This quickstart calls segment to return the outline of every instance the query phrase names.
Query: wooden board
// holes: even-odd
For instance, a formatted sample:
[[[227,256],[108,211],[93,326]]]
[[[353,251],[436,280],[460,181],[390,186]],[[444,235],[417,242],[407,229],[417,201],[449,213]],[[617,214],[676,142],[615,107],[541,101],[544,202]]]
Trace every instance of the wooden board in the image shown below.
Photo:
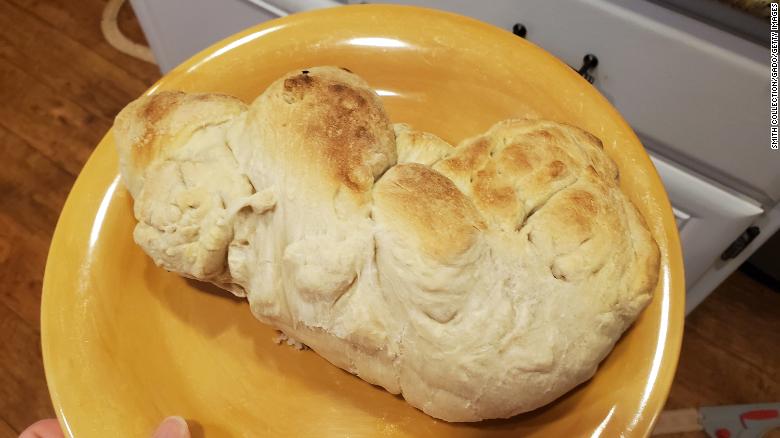
[[[99,0],[86,0],[82,2],[2,0],[0,4],[0,122],[0,154],[5,168],[0,173],[0,285],[0,332],[4,336],[0,346],[0,438],[15,437],[30,424],[39,419],[54,416],[45,381],[40,350],[39,319],[41,283],[50,240],[61,208],[78,172],[96,144],[111,124],[113,117],[127,102],[141,93],[160,76],[156,66],[123,55],[104,42],[100,31],[100,16],[104,2]],[[120,16],[120,21],[128,21],[138,37],[138,26],[129,7]]]
[[[3,301],[0,305],[0,332],[4,338],[0,345],[0,417],[6,424],[18,432],[39,419],[52,416],[53,412],[45,383],[39,344],[40,340],[39,333],[18,314],[13,311]],[[0,213],[0,227],[8,224],[6,217]]]
[[[677,375],[667,404],[668,408],[678,408],[732,404],[776,402],[780,399],[780,351],[777,347],[777,335],[780,331],[780,294],[738,271],[730,277],[688,317]]]
[[[159,71],[156,66],[130,57],[114,49],[103,39],[100,28],[100,22],[105,0],[81,0],[75,3],[71,0],[3,0],[14,4],[39,20],[41,24],[60,31],[66,37],[80,44],[85,50],[101,56],[140,80],[145,84],[151,84],[159,78]],[[143,44],[147,44],[138,23],[128,2],[124,4],[119,15],[119,27],[129,38]]]

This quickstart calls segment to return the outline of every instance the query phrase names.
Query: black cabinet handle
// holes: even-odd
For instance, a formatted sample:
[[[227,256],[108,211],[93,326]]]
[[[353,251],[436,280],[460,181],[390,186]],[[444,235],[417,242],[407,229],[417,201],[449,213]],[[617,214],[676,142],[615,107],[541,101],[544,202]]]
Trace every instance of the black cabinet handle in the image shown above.
[[[598,66],[598,59],[595,55],[591,54],[586,54],[583,58],[583,63],[581,67],[576,72],[592,84],[594,81],[594,77],[590,74],[591,70]]]
[[[569,66],[573,69],[582,77],[592,84],[595,78],[592,76],[591,71],[598,66],[598,58],[593,54],[586,54],[583,58],[582,66],[579,69]],[[521,23],[515,23],[512,28],[513,34],[522,38],[526,38],[527,32],[526,26]]]
[[[730,245],[721,255],[721,260],[726,261],[737,257],[760,233],[760,228],[756,226],[750,226],[734,241]]]
[[[512,29],[513,34],[518,36],[522,38],[526,37],[527,31],[526,27],[523,24],[519,23],[515,23]]]

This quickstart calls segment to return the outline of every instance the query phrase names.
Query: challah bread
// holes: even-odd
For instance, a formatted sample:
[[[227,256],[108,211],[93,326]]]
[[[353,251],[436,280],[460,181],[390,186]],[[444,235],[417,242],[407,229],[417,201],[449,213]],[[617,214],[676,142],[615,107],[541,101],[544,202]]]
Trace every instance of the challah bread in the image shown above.
[[[308,346],[334,364],[396,394],[432,416],[449,421],[472,421],[508,417],[543,406],[592,376],[600,362],[646,304],[656,286],[660,252],[640,215],[618,186],[618,169],[602,150],[599,140],[579,128],[543,120],[507,120],[457,146],[404,124],[391,125],[378,97],[360,77],[333,66],[291,72],[273,84],[248,107],[234,99],[218,95],[163,92],[138,99],[118,115],[114,130],[123,178],[135,201],[136,241],[158,265],[186,276],[209,281],[247,297],[254,316]]]
[[[134,239],[161,267],[188,277],[213,282],[242,296],[244,290],[230,283],[230,276],[225,267],[227,248],[233,236],[229,206],[249,196],[253,189],[247,177],[238,171],[236,161],[225,141],[228,122],[246,110],[246,105],[234,97],[212,94],[187,94],[179,92],[165,92],[134,101],[119,113],[113,127],[123,181],[134,199],[134,212],[138,223],[134,231]]]

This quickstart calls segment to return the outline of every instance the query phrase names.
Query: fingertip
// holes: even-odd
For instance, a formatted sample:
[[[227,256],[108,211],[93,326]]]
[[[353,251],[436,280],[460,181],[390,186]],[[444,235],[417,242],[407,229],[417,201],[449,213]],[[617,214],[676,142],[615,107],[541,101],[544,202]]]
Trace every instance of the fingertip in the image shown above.
[[[26,428],[19,436],[19,438],[63,438],[63,434],[57,419],[43,419],[45,420],[40,420]]]
[[[189,428],[185,419],[180,416],[170,416],[165,419],[154,433],[152,438],[190,438]]]

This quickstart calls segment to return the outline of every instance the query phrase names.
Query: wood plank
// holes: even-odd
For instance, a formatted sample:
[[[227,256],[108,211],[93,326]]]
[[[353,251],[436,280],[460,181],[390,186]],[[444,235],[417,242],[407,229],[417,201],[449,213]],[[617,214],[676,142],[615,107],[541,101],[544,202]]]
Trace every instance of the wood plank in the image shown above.
[[[99,27],[105,0],[80,0],[75,8],[72,0],[10,0],[16,4],[31,12],[54,28],[59,29],[71,38],[90,50],[125,70],[146,84],[151,84],[161,76],[157,66],[131,57],[118,51],[106,42]],[[127,3],[121,8],[118,22],[121,30],[134,41],[146,44],[143,34],[131,7]]]
[[[40,338],[38,333],[30,327],[15,313],[0,303],[0,331],[3,335],[3,340],[0,344],[0,412],[4,421],[14,430],[20,431],[39,419],[53,417],[54,413],[46,386],[40,351]]]
[[[711,438],[703,431],[693,431],[689,432],[683,432],[663,435],[659,435],[659,437],[668,438]]]
[[[76,104],[60,95],[57,91],[39,82],[3,58],[0,58],[0,83],[4,84],[0,89],[0,125],[21,138],[59,166],[73,175],[77,175],[94,147],[110,126],[110,122],[86,111]]]
[[[149,76],[146,81],[138,79],[92,52],[92,47],[70,41],[67,34],[54,30],[64,23],[75,29],[86,27],[82,22],[53,19],[50,27],[24,12],[0,1],[0,98],[4,102],[0,110],[0,136],[0,152],[6,160],[6,169],[0,176],[0,280],[0,332],[5,337],[0,346],[0,436],[14,437],[28,425],[39,419],[53,416],[43,373],[38,332],[41,281],[50,237],[60,209],[76,174],[97,142],[110,125],[110,119],[116,111],[158,77],[157,69],[140,61],[129,60],[142,68],[135,70]],[[61,2],[56,6],[85,18],[82,4]],[[98,43],[109,58],[127,58],[103,42],[101,35]],[[94,27],[87,32],[99,32],[99,14],[92,16]],[[38,6],[49,7],[46,2],[40,2]]]
[[[686,338],[682,356],[683,366],[679,368],[676,378],[678,384],[689,389],[694,398],[687,400],[688,407],[773,402],[777,400],[772,390],[775,385],[770,376],[760,369],[722,348],[717,344],[703,338],[696,333],[692,333]]]
[[[52,234],[61,209],[75,179],[73,175],[63,170],[19,137],[4,128],[0,127],[0,154],[7,163],[14,163],[6,167],[0,174],[0,192],[4,194],[0,199],[0,211],[5,212],[19,223],[24,223],[26,227],[42,237],[47,243]]]
[[[0,36],[0,55],[38,81],[56,91],[57,95],[75,102],[94,115],[110,120],[130,101],[142,93],[149,85],[71,39],[61,32],[22,9],[7,3],[0,2],[0,27],[6,32],[6,36]]]
[[[777,312],[780,307],[780,295],[741,272],[737,271],[720,286],[691,314],[687,320],[678,370],[666,407],[670,409],[748,403],[775,402],[780,399],[780,349],[776,348],[776,336],[780,329]]]
[[[42,280],[49,244],[59,213],[74,179],[72,175],[59,168],[20,139],[0,127],[0,155],[13,164],[0,174],[0,213],[0,264],[3,268],[0,272],[0,284],[5,285],[0,291],[0,300],[15,312],[35,330],[39,328],[39,311]]]
[[[664,407],[665,410],[669,410],[689,408],[698,408],[704,406],[713,406],[708,400],[704,400],[705,405],[697,404],[702,402],[702,398],[700,397],[698,388],[694,385],[687,385],[680,377],[682,368],[687,367],[687,361],[683,363],[682,357],[670,393],[669,397]]]
[[[17,438],[20,431],[15,431],[10,425],[0,418],[0,438]]]
[[[657,435],[688,432],[697,432],[702,430],[702,426],[700,422],[699,414],[699,410],[695,408],[685,408],[681,409],[664,410],[657,418],[652,434]]]
[[[780,309],[780,295],[739,271],[726,280],[719,288],[721,293],[715,294],[698,308],[688,319],[689,327],[701,336],[713,342],[756,367],[777,378],[778,384],[774,391],[780,400],[780,349],[778,345],[777,335],[780,331],[780,318],[777,313]]]
[[[3,287],[0,291],[0,301],[3,305],[11,310],[34,331],[38,332],[40,321],[40,303],[42,287],[42,279],[48,250],[49,236],[35,233],[20,224],[4,213],[0,213],[0,264],[3,268],[0,272],[0,283]]]

